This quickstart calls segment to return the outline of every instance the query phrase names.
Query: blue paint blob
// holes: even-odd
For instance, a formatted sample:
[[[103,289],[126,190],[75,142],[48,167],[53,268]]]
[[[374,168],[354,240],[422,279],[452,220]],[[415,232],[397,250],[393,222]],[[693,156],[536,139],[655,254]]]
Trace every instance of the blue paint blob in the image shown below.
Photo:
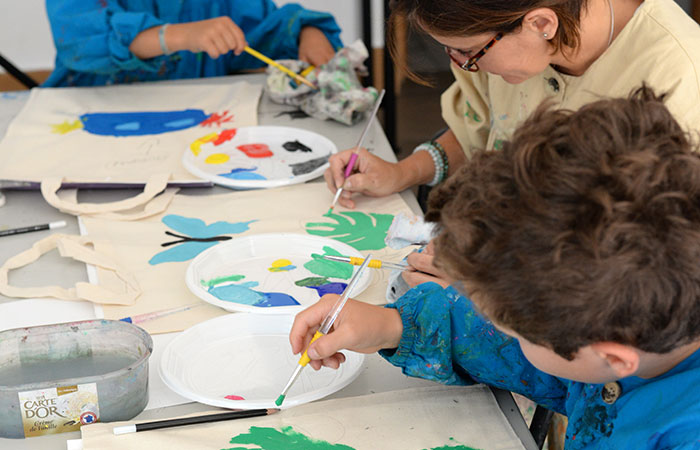
[[[250,288],[258,286],[258,282],[246,282],[239,284],[232,284],[220,286],[213,286],[208,289],[208,292],[221,300],[245,305],[261,307],[270,307],[300,305],[298,301],[288,294],[274,292],[270,293],[259,292]]]
[[[292,306],[296,305],[300,305],[300,303],[290,295],[282,293],[273,292],[271,293],[262,293],[265,299],[254,306],[265,307]]]
[[[85,131],[96,135],[121,137],[126,136],[136,136],[160,134],[175,131],[192,127],[206,120],[210,116],[198,109],[189,109],[177,111],[142,112],[108,113],[89,113],[79,116]]]
[[[218,175],[226,178],[238,180],[266,180],[267,178],[262,175],[253,171],[257,170],[257,166],[249,169],[243,168],[237,168],[233,169],[228,173],[223,173]]]
[[[340,294],[344,291],[347,286],[347,283],[338,282],[334,282],[316,286],[304,286],[311,289],[315,289],[320,297],[326,294],[332,293],[333,294]]]
[[[115,126],[115,129],[121,131],[134,131],[140,129],[140,123],[138,122],[128,122],[126,123],[120,124]]]
[[[195,120],[192,118],[189,118],[185,119],[177,120],[165,123],[164,126],[168,128],[172,128],[181,129],[188,128],[192,126],[196,125]]]

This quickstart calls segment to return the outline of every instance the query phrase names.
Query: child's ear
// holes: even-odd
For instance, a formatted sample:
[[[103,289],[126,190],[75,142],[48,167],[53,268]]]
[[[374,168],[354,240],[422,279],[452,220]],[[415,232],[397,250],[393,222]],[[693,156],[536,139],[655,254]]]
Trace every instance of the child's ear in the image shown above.
[[[623,378],[635,374],[639,368],[640,360],[640,356],[637,350],[630,346],[612,342],[598,342],[590,345],[590,348],[605,362],[618,378]]]

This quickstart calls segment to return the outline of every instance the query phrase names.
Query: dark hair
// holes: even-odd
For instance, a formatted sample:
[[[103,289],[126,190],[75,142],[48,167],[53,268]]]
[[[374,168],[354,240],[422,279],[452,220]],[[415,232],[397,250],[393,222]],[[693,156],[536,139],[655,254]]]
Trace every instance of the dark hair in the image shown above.
[[[663,97],[642,86],[627,99],[606,99],[589,104],[574,112],[541,106],[515,133],[500,151],[478,151],[468,163],[430,196],[428,220],[438,222],[441,232],[436,243],[436,264],[464,286],[485,315],[532,342],[552,349],[570,360],[579,348],[597,342],[610,341],[633,346],[646,352],[663,353],[700,338],[700,159],[688,137],[663,104]]]
[[[549,42],[556,51],[564,47],[577,48],[580,42],[580,21],[581,13],[588,4],[588,0],[391,0],[391,15],[389,19],[388,46],[394,59],[409,76],[418,82],[423,81],[401,64],[401,60],[397,57],[396,30],[399,22],[406,20],[411,27],[447,36],[471,36],[489,32],[512,33],[521,26],[523,17],[530,11],[537,8],[549,8],[555,12],[559,20],[558,30]]]

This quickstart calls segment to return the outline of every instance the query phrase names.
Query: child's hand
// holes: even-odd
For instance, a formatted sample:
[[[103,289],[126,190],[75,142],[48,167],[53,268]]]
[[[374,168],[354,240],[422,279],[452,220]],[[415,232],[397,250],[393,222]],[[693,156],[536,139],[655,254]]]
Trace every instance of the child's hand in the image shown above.
[[[404,190],[401,184],[402,174],[398,164],[388,162],[364,149],[360,149],[355,167],[356,172],[350,175],[346,182],[344,175],[346,168],[354,149],[340,152],[331,156],[329,160],[330,166],[323,175],[330,191],[334,193],[345,183],[343,192],[338,200],[341,205],[348,208],[355,208],[355,202],[351,199],[352,193],[360,193],[372,197],[383,197]]]
[[[402,276],[408,285],[412,287],[427,282],[435,282],[445,288],[451,284],[448,280],[447,275],[433,265],[434,253],[434,247],[432,239],[421,253],[415,252],[408,255],[406,259],[410,267],[402,272]]]
[[[345,356],[338,351],[345,349],[363,353],[372,353],[384,348],[396,348],[400,340],[403,328],[401,319],[397,310],[367,304],[356,300],[349,299],[334,323],[332,331],[314,342],[308,349],[308,355],[311,359],[310,365],[316,370],[324,366],[336,369],[345,361]],[[290,332],[290,343],[295,354],[303,352],[313,335],[336,302],[339,296],[334,294],[327,294],[317,303],[297,314]]]
[[[205,51],[213,60],[231,51],[238,55],[242,52],[247,43],[244,33],[227,15],[200,21],[170,25],[166,33],[166,41],[171,51],[187,50],[195,53]]]
[[[322,31],[314,27],[303,27],[300,33],[299,40],[299,49],[298,58],[315,66],[319,66],[328,62],[335,54],[333,47]]]

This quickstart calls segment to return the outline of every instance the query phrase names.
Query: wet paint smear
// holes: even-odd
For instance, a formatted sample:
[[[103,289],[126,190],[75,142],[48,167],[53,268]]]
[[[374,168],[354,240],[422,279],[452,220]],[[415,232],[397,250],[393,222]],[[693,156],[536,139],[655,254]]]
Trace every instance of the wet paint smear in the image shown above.
[[[251,158],[265,158],[273,156],[273,154],[269,148],[268,144],[258,143],[252,144],[246,144],[237,146],[236,148],[241,151],[247,156]]]
[[[215,154],[211,154],[205,159],[205,163],[208,164],[214,165],[223,164],[229,161],[230,157],[230,156],[224,153],[213,153]]]
[[[206,287],[213,286],[223,283],[228,282],[236,282],[241,280],[245,278],[245,276],[236,274],[232,275],[218,277],[208,280],[200,280],[201,285]]]
[[[224,123],[233,121],[234,116],[228,114],[228,110],[226,110],[221,113],[214,113],[207,117],[206,120],[201,121],[200,126],[204,127],[215,126],[222,126]]]
[[[301,305],[298,301],[288,294],[274,292],[270,293],[261,292],[253,290],[252,288],[258,286],[258,282],[248,282],[240,284],[232,284],[220,286],[210,286],[208,292],[220,300],[232,302],[245,305],[261,307],[272,307]]]
[[[219,133],[211,133],[199,138],[190,144],[190,149],[196,157],[201,151],[201,146],[206,143],[211,142],[214,146],[218,146],[232,139],[237,134],[237,129],[232,129],[223,130]]]
[[[66,120],[60,124],[56,124],[52,125],[52,132],[58,134],[65,134],[71,131],[78,129],[82,129],[83,125],[80,120],[76,120],[71,122]]]
[[[209,116],[199,109],[187,109],[178,111],[140,112],[106,113],[88,113],[80,116],[80,120],[86,132],[97,135],[118,137],[152,135],[176,131],[196,126],[206,120]]]
[[[292,261],[285,259],[278,259],[272,263],[270,268],[268,268],[268,271],[273,272],[283,272],[290,271],[296,269],[296,266],[292,265]]]
[[[231,172],[219,174],[220,176],[231,179],[238,180],[268,180],[265,176],[255,172],[257,169],[257,167],[253,167],[251,168],[235,168],[230,171]]]
[[[298,176],[310,173],[322,166],[328,162],[329,156],[325,156],[298,163],[292,164],[290,165],[292,172],[294,176]]]
[[[481,450],[479,449],[460,444],[456,444],[458,445],[447,445],[436,447],[435,447],[428,449],[422,449],[425,450]],[[456,442],[456,441],[452,436],[448,439],[452,442]]]
[[[302,279],[295,282],[295,285],[303,287],[307,287],[318,286],[329,283],[329,280],[325,277],[309,277]]]
[[[238,401],[243,400],[245,400],[244,397],[236,395],[229,395],[225,396],[225,399]]]
[[[337,214],[327,213],[322,216],[329,218],[333,222],[317,222],[307,223],[305,227],[307,233],[318,236],[329,237],[348,244],[358,250],[379,250],[386,247],[384,240],[394,216],[390,214],[365,213],[356,211],[348,211]]]
[[[323,255],[315,254],[310,255],[313,259],[305,264],[304,267],[311,272],[319,276],[345,279],[349,279],[353,273],[353,266],[347,263],[327,260],[323,258]],[[345,256],[331,247],[323,246],[324,255]]]
[[[291,426],[283,427],[279,430],[274,428],[266,427],[258,427],[252,426],[247,433],[243,433],[230,439],[230,444],[256,445],[261,450],[356,450],[352,447],[341,444],[333,444],[326,441],[311,438],[294,430]],[[252,447],[233,447],[221,450],[248,450]]]
[[[294,141],[290,141],[283,144],[283,148],[288,151],[291,152],[301,151],[302,152],[310,152],[313,150],[297,140]]]

